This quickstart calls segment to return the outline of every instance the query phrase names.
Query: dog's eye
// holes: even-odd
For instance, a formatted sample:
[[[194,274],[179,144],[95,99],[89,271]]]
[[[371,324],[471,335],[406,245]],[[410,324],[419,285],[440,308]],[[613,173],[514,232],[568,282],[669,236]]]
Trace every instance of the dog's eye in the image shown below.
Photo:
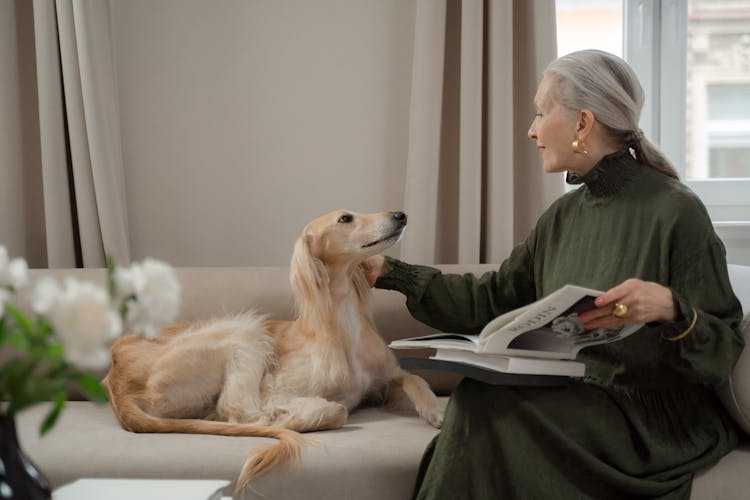
[[[340,217],[338,220],[339,223],[351,223],[353,220],[353,216],[349,214],[345,214],[341,216]]]

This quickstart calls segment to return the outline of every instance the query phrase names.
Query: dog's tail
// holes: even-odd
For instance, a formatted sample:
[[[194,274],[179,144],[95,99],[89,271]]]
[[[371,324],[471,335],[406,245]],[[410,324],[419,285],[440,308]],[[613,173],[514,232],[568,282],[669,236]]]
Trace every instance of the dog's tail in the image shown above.
[[[235,486],[235,493],[245,487],[253,478],[278,466],[291,461],[298,461],[302,446],[316,442],[307,438],[295,431],[280,428],[277,437],[279,439],[278,443],[259,446],[255,449],[250,457],[245,461]]]
[[[104,385],[109,393],[113,410],[124,429],[139,433],[170,433],[213,434],[227,436],[245,436],[275,438],[280,442],[257,447],[245,462],[235,485],[235,493],[247,485],[253,478],[275,467],[299,458],[301,447],[316,442],[295,431],[281,427],[250,424],[242,424],[196,419],[162,418],[151,415],[140,406],[134,396],[129,394],[118,394],[117,388],[112,387],[111,381],[104,379]]]

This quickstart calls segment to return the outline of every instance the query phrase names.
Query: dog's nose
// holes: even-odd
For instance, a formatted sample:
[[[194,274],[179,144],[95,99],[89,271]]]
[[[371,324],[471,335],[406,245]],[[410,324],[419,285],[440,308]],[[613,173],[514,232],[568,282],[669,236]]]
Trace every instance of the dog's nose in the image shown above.
[[[394,212],[392,212],[392,218],[397,221],[402,222],[400,223],[406,224],[407,220],[407,216],[404,212],[398,211]]]

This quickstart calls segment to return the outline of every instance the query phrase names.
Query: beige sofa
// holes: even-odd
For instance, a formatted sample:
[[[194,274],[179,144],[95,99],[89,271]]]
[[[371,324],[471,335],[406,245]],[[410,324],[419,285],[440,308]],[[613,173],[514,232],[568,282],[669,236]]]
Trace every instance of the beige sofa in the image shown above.
[[[195,435],[133,434],[121,429],[108,406],[98,406],[86,401],[70,401],[54,429],[45,437],[39,437],[38,428],[47,408],[43,404],[23,412],[17,420],[19,437],[23,448],[56,488],[81,477],[156,478],[212,478],[233,480],[250,450],[267,439]],[[259,478],[237,498],[391,500],[409,498],[422,451],[437,431],[415,415],[382,408],[364,408],[353,412],[346,426],[339,430],[313,433],[320,445],[304,449],[299,463],[273,471]],[[254,308],[278,318],[290,318],[292,305],[286,267],[249,268],[181,268],[176,271],[183,286],[182,319],[204,318]],[[695,478],[692,498],[699,499],[746,499],[750,486],[750,442],[745,438],[741,447]],[[405,308],[403,298],[399,293],[375,290],[375,318],[381,333],[387,340],[431,332],[429,328],[412,319]],[[722,395],[735,416],[750,431],[750,349],[736,370],[732,382],[733,392],[725,388]],[[750,267],[731,266],[732,280],[746,310],[750,310]],[[458,380],[457,376],[423,372],[438,393],[446,395]],[[103,283],[104,270],[53,271],[59,276],[72,273],[79,277]],[[446,271],[482,273],[493,266],[443,266]],[[34,270],[32,280],[51,271]]]

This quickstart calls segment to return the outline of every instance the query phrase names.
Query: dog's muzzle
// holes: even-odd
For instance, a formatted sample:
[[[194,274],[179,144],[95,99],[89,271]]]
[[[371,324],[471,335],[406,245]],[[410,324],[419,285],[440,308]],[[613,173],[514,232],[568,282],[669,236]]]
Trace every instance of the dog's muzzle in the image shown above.
[[[362,245],[362,248],[368,248],[384,242],[398,239],[401,235],[407,223],[407,215],[403,212],[397,211],[399,212],[391,212],[391,219],[393,227],[392,231],[384,237],[375,241]]]

